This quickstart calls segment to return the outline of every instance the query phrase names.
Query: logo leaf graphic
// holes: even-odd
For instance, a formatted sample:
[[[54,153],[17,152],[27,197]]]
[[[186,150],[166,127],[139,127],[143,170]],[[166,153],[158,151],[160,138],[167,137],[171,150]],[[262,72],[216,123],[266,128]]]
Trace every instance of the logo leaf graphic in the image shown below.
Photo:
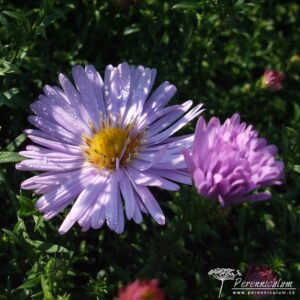
[[[221,297],[224,281],[229,280],[234,280],[236,276],[241,276],[241,274],[239,270],[237,270],[229,268],[215,268],[217,269],[213,269],[208,272],[208,275],[212,275],[215,278],[221,281],[221,286],[219,292],[218,298],[220,298]]]

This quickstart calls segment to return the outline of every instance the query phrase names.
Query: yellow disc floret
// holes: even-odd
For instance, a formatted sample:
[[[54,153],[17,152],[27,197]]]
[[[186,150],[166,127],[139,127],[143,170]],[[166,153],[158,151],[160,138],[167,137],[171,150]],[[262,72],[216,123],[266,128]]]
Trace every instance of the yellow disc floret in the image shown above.
[[[121,128],[117,127],[104,127],[100,131],[96,132],[92,138],[88,138],[84,137],[84,140],[88,147],[85,151],[89,161],[101,169],[105,169],[111,171],[115,169],[118,164],[124,166],[129,163],[132,158],[136,156],[138,150],[141,144],[142,134],[137,134],[132,136],[131,131],[132,127]]]

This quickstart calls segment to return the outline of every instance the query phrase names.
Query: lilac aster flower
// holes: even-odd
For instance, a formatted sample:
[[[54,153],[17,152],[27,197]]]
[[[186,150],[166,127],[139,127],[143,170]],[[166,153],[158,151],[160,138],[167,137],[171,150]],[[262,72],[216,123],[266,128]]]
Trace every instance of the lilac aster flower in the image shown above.
[[[223,207],[228,205],[245,201],[265,200],[271,197],[270,192],[260,192],[255,194],[251,193],[253,190],[275,184],[281,184],[284,166],[282,162],[275,159],[277,148],[273,145],[268,145],[266,140],[258,137],[258,132],[252,129],[252,126],[245,123],[240,123],[240,115],[234,114],[231,118],[226,120],[221,126],[219,119],[214,117],[206,124],[204,119],[200,117],[196,127],[195,138],[192,152],[186,149],[184,150],[184,154],[187,166],[192,175],[195,186],[201,195],[218,200]]]
[[[73,202],[72,207],[58,231],[62,234],[66,232],[77,222],[82,226],[83,232],[91,228],[98,229],[106,222],[109,228],[118,233],[122,232],[124,228],[123,203],[125,207],[127,219],[133,219],[137,224],[142,221],[142,213],[149,213],[159,225],[166,222],[161,208],[147,186],[154,186],[173,191],[180,188],[174,181],[190,185],[191,181],[182,153],[184,147],[191,148],[193,135],[170,137],[176,132],[201,113],[201,104],[190,110],[193,101],[188,101],[180,105],[165,107],[176,91],[175,86],[167,82],[163,83],[149,96],[157,70],[141,67],[130,66],[126,63],[122,63],[116,68],[110,65],[105,70],[104,82],[93,66],[89,65],[85,69],[81,66],[75,66],[72,70],[76,88],[62,73],[58,77],[62,88],[45,86],[44,95],[40,95],[38,100],[32,104],[31,108],[35,115],[29,117],[29,121],[39,130],[31,129],[25,131],[29,138],[39,146],[30,145],[19,154],[29,158],[16,165],[17,169],[27,171],[43,171],[46,172],[24,181],[21,186],[24,189],[33,189],[39,194],[43,194],[37,201],[36,206],[46,219],[51,219]]]

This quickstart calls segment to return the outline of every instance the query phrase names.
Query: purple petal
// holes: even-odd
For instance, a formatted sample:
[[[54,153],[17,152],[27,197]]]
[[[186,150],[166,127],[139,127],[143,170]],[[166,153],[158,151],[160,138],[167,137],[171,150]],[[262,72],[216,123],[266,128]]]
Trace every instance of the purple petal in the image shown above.
[[[78,66],[73,67],[72,72],[72,73],[76,87],[79,92],[85,108],[89,115],[89,118],[93,124],[95,128],[98,128],[100,123],[100,106],[98,105],[98,101],[93,89],[93,87],[83,67],[78,65]]]
[[[183,153],[185,160],[187,168],[191,174],[192,173],[193,173],[196,167],[194,161],[190,152],[186,149],[185,150],[184,148]]]
[[[110,177],[108,181],[106,193],[107,193],[107,197],[105,206],[106,222],[109,228],[115,231],[117,231],[118,225],[118,201],[120,201],[119,197],[118,196],[118,184],[117,180],[118,174],[117,175],[116,172],[110,175]]]
[[[97,229],[101,228],[105,221],[105,209],[104,205],[103,205],[97,201],[97,202],[94,209],[93,214],[91,217],[91,225],[93,229]]]
[[[91,214],[91,224],[92,228],[96,229],[101,228],[105,220],[105,205],[109,198],[109,193],[108,191],[109,185],[107,181],[110,178],[106,178],[106,180],[102,186],[98,196],[93,207],[93,210]]]
[[[263,201],[271,198],[272,194],[269,192],[260,192],[262,193],[252,194],[254,195],[249,195],[239,199],[231,201],[232,204],[236,204],[241,203],[247,201],[255,202],[258,201]]]
[[[81,121],[88,125],[89,115],[87,111],[79,94],[72,84],[64,74],[59,74],[59,80],[62,87],[66,96],[68,99],[71,105],[75,110],[77,115],[81,118]]]
[[[168,82],[164,82],[157,88],[146,102],[144,106],[144,112],[149,111],[155,111],[159,109],[164,107],[170,100],[174,95],[176,92],[176,87]]]
[[[36,205],[38,210],[42,212],[55,211],[57,207],[64,205],[68,205],[73,199],[75,197],[79,194],[90,179],[89,173],[84,173],[79,175],[76,179],[70,180],[63,183],[58,187],[49,193],[44,195],[37,200]]]
[[[172,156],[169,160],[160,162],[160,161],[153,165],[153,168],[158,169],[184,169],[186,168],[186,164],[184,158],[184,157],[181,153],[180,155],[174,156]]]
[[[52,152],[49,149],[48,153],[42,153],[35,151],[20,151],[19,154],[25,157],[35,159],[52,163],[65,163],[63,162],[71,163],[82,162],[82,164],[85,160],[85,156],[84,158],[83,154],[80,156],[75,156],[57,152]]]
[[[152,169],[149,170],[155,174],[157,173],[157,174],[163,177],[177,182],[189,185],[193,184],[192,183],[191,176],[187,171],[175,170],[160,170],[162,169],[157,170],[152,168]]]
[[[157,175],[150,171],[146,171],[140,172],[134,168],[130,167],[127,168],[131,178],[132,178],[137,185],[154,186],[155,186],[168,190],[172,191],[176,191],[179,190],[179,186],[176,184],[172,182]]]
[[[168,145],[165,145],[161,147],[160,150],[155,153],[151,162],[150,163],[148,162],[142,161],[137,159],[133,160],[131,164],[136,168],[142,171],[150,168],[162,159],[167,151]]]
[[[73,205],[71,210],[70,211],[62,224],[59,229],[59,233],[62,234],[66,233],[73,225],[73,224],[81,218],[88,209],[93,202],[97,196],[99,191],[99,183],[101,186],[101,184],[104,180],[104,179],[101,175],[97,175],[91,183],[87,185],[85,189],[81,192],[79,196]]]
[[[61,126],[70,132],[77,136],[81,137],[81,133],[86,132],[84,133],[89,133],[90,131],[89,127],[84,124],[84,123],[80,121],[75,111],[72,106],[65,101],[59,100],[53,97],[40,96],[40,101],[34,102],[31,106],[31,110],[38,116],[48,120]]]
[[[147,209],[151,215],[155,220],[158,224],[163,225],[165,224],[165,218],[163,213],[155,198],[154,197],[147,187],[143,186],[135,186],[136,190]]]
[[[135,207],[136,206],[135,202],[135,198],[133,189],[130,181],[127,176],[128,175],[124,175],[122,178],[122,180],[120,182],[120,189],[125,203],[126,215],[129,220],[133,218]]]
[[[37,116],[29,116],[28,121],[36,127],[50,135],[52,137],[57,138],[70,144],[77,145],[78,143],[78,138],[73,134],[62,127],[51,122],[47,120]]]
[[[197,116],[202,112],[201,108],[204,104],[199,104],[189,112],[183,117],[167,129],[160,133],[149,138],[148,138],[146,143],[149,144],[156,143],[167,138],[171,135],[172,135]]]
[[[27,129],[29,130],[25,130],[25,132],[32,141],[38,144],[54,150],[64,152],[62,153],[67,153],[75,155],[80,155],[82,154],[82,150],[78,146],[70,145],[65,143],[61,143],[56,141],[51,140],[50,136],[45,133],[42,132],[37,130]]]
[[[84,169],[79,169],[74,171],[68,172],[48,172],[34,176],[22,182],[21,187],[23,189],[33,189],[37,188],[41,185],[59,185],[67,180],[73,179],[76,178],[82,174],[86,173],[90,173],[92,174],[94,170],[90,168],[82,168]]]
[[[136,204],[135,207],[135,211],[134,209],[133,220],[136,222],[134,223],[140,224],[142,221],[142,215],[140,210]],[[137,195],[134,197],[138,197],[138,195]]]
[[[103,112],[103,116],[106,116],[106,109],[104,101],[104,83],[100,75],[92,65],[88,65],[87,67],[86,65],[85,71],[90,82],[92,88],[96,97],[98,103],[99,111]]]
[[[180,108],[180,105],[174,105],[172,106],[163,108],[159,110],[152,112],[154,111],[149,111],[143,112],[143,114],[138,118],[137,122],[137,126],[136,126],[138,130],[142,130],[146,128],[146,127],[150,127],[151,124],[157,120],[165,116],[166,115],[176,111]]]
[[[143,110],[146,99],[153,85],[154,80],[156,71],[151,69],[142,67],[143,66],[139,66],[132,70],[131,79],[132,83],[131,92],[131,98],[130,107],[125,113],[126,117],[125,124],[129,124],[134,117],[141,115]]]
[[[29,160],[24,160],[16,165],[16,169],[26,171],[68,171],[80,168],[82,168],[84,163],[83,161],[73,162],[69,163],[61,162],[58,163],[45,160],[27,159]]]
[[[157,121],[151,125],[148,131],[148,135],[149,137],[154,135],[164,130],[170,125],[187,111],[192,106],[193,102],[191,101],[186,101],[186,102],[179,106],[176,110],[164,115],[164,116]]]
[[[121,234],[124,230],[124,218],[123,209],[122,205],[121,200],[120,190],[118,189],[117,206],[117,224],[116,233]]]

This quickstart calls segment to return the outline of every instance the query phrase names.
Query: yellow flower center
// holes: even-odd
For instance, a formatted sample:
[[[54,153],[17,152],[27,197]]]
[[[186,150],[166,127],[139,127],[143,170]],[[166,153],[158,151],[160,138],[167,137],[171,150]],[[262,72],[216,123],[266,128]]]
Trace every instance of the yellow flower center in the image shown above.
[[[95,133],[91,139],[86,137],[83,138],[88,147],[85,152],[89,161],[101,169],[106,169],[110,171],[115,170],[118,163],[121,166],[126,166],[130,161],[133,158],[138,154],[138,151],[142,143],[143,134],[138,134],[132,135],[131,131],[133,126],[128,126],[124,128],[104,126],[101,130]]]

